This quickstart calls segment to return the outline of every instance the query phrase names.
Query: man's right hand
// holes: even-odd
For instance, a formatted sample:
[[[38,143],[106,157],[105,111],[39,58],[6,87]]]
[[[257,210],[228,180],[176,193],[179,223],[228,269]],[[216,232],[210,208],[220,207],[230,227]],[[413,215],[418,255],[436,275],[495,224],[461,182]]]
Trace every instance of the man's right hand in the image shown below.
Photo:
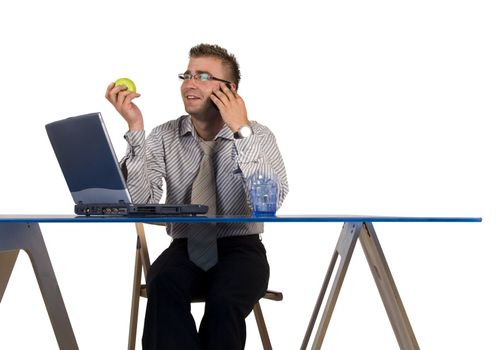
[[[135,130],[144,130],[144,124],[142,114],[138,107],[131,101],[135,98],[140,97],[140,94],[134,92],[128,91],[126,87],[121,85],[115,87],[115,83],[111,83],[107,88],[105,96],[109,102],[110,102],[126,121],[128,124],[130,131]]]

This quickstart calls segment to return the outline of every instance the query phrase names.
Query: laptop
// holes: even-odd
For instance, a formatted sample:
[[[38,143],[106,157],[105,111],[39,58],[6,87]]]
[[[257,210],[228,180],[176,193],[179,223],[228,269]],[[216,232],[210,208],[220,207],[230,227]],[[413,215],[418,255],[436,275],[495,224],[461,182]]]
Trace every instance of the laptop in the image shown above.
[[[55,154],[75,203],[75,213],[79,215],[187,215],[206,214],[209,206],[193,204],[146,204],[132,203],[131,198],[108,134],[101,113],[91,113],[61,120],[50,123],[45,126],[47,133]]]

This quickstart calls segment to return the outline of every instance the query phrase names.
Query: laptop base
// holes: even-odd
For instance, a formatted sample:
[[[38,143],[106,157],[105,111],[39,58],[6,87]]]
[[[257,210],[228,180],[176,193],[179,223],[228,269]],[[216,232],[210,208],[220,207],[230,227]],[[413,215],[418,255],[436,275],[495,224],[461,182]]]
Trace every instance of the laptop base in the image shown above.
[[[192,204],[177,205],[151,204],[129,204],[122,202],[119,203],[92,203],[88,204],[80,203],[76,204],[74,208],[75,214],[89,216],[126,216],[130,215],[143,216],[172,215],[189,215],[206,214],[209,206]]]

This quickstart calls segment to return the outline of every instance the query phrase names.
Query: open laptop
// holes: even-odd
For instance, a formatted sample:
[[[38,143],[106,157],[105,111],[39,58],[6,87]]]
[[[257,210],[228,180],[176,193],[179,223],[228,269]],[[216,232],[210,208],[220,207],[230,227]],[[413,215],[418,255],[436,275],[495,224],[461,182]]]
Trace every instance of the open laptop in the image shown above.
[[[208,207],[204,205],[188,204],[133,204],[103,120],[100,113],[93,113],[60,120],[50,123],[45,126],[49,138],[75,204],[75,213],[79,215],[189,215],[204,214],[208,211]]]

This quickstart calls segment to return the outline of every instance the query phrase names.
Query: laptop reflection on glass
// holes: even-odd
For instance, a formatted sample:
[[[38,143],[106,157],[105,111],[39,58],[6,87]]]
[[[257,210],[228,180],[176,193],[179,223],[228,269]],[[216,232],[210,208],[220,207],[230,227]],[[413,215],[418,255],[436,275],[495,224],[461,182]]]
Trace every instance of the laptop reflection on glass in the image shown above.
[[[49,139],[72,196],[75,203],[75,213],[79,215],[189,215],[204,214],[208,211],[208,207],[204,205],[188,204],[133,204],[108,134],[101,113],[93,113],[84,115],[72,117],[50,123],[45,126]]]

